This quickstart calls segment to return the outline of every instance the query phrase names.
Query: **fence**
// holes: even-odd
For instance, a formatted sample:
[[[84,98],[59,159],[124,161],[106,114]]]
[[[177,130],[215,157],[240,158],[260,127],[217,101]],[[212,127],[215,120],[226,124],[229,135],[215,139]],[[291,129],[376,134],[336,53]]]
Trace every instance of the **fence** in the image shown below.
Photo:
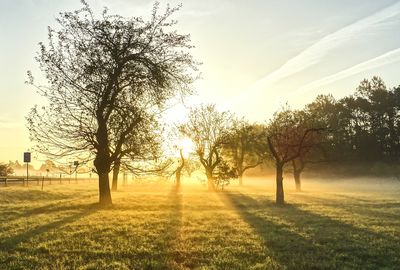
[[[20,185],[24,186],[35,185],[41,185],[43,190],[43,186],[46,185],[57,184],[68,183],[89,182],[93,181],[93,182],[97,179],[95,178],[91,178],[61,177],[57,177],[35,176],[29,176],[28,178],[25,176],[8,176],[4,177],[0,177],[0,186],[2,186],[6,187],[10,185]]]

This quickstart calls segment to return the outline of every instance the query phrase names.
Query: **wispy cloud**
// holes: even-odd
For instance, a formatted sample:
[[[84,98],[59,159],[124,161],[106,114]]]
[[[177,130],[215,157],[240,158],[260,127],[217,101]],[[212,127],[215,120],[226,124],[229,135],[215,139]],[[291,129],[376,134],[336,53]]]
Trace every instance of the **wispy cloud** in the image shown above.
[[[292,97],[297,96],[311,90],[313,90],[324,85],[330,84],[332,83],[351,76],[356,74],[383,66],[400,61],[400,48],[392,50],[372,59],[368,60],[336,73],[322,78],[308,84],[292,92],[288,95]]]
[[[242,92],[242,95],[236,98],[236,100],[241,100],[242,96],[256,91],[265,90],[272,86],[279,81],[306,69],[322,61],[324,57],[330,53],[334,49],[358,35],[367,30],[369,34],[373,27],[377,27],[396,16],[400,15],[400,2],[398,2],[371,15],[346,26],[335,32],[327,35],[306,49],[296,56],[292,58],[279,68],[266,76],[260,79]]]

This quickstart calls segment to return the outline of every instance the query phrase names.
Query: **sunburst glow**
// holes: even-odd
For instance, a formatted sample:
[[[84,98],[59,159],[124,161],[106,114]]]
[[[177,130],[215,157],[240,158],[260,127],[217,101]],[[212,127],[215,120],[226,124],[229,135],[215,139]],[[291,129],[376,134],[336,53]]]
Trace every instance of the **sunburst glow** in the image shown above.
[[[194,151],[194,145],[192,141],[188,138],[181,138],[177,143],[177,147],[180,149],[182,149],[183,154],[186,156]]]

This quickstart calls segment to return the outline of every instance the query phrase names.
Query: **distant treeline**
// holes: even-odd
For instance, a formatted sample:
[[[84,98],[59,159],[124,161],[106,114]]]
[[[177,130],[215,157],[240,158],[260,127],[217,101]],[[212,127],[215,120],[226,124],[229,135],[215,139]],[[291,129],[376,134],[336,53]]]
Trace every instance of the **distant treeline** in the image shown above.
[[[307,105],[304,109],[316,126],[326,127],[327,131],[321,146],[324,157],[320,162],[310,162],[309,171],[321,173],[326,172],[341,175],[349,174],[386,176],[391,175],[400,175],[400,86],[389,89],[381,78],[375,76],[370,80],[364,79],[353,94],[337,100],[331,95],[319,95],[314,101]]]

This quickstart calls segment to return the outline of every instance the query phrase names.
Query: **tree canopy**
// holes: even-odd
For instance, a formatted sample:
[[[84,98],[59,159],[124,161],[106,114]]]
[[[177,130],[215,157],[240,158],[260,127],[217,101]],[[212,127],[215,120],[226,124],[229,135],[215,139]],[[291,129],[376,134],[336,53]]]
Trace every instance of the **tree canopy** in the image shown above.
[[[47,85],[36,85],[38,90],[47,100],[47,105],[41,108],[34,107],[28,117],[28,124],[32,140],[36,142],[36,150],[49,156],[58,157],[73,155],[85,160],[93,160],[99,179],[100,203],[106,205],[111,203],[108,175],[114,162],[124,155],[137,150],[137,144],[132,148],[128,142],[135,141],[137,134],[136,129],[144,128],[143,121],[157,113],[167,100],[177,95],[185,95],[191,93],[190,84],[195,80],[196,64],[190,53],[191,46],[189,36],[180,34],[174,28],[177,22],[170,17],[180,8],[168,8],[160,15],[158,2],[154,5],[151,18],[147,21],[139,17],[127,18],[117,15],[110,15],[106,8],[100,16],[96,16],[84,0],[83,7],[77,11],[61,13],[57,19],[58,28],[49,27],[47,44],[41,43],[36,59],[47,81]],[[33,78],[29,73],[31,84],[35,85]]]
[[[226,141],[231,123],[231,116],[229,112],[219,112],[214,104],[207,104],[192,108],[189,113],[188,120],[186,123],[180,126],[180,130],[182,133],[193,141],[196,153],[200,162],[204,168],[208,183],[208,188],[212,191],[215,187],[215,181],[216,179],[215,170],[223,161],[223,154],[222,156],[223,145]],[[220,170],[219,173],[220,173],[228,170]]]

